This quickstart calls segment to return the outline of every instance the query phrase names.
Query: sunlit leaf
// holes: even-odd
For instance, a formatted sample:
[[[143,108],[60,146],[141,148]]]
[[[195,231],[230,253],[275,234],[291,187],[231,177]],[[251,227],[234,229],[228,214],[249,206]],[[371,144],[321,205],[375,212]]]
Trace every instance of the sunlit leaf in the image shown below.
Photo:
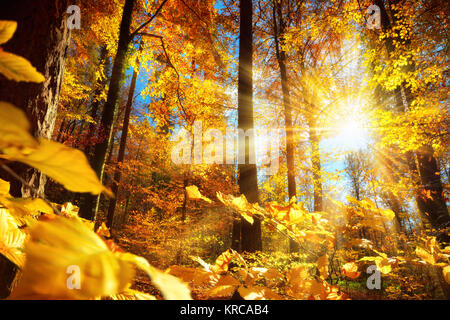
[[[270,289],[265,287],[250,287],[246,288],[241,286],[238,290],[239,294],[246,300],[282,300],[282,297]]]
[[[361,273],[362,272],[358,272],[358,268],[357,264],[353,262],[349,262],[349,263],[344,264],[341,271],[343,275],[344,275],[351,279],[355,279],[359,277]]]
[[[3,74],[6,78],[10,80],[30,82],[34,82],[39,83],[45,81],[44,76],[33,67],[29,61],[24,58],[9,52],[0,51],[0,74]]]
[[[38,147],[29,153],[23,154],[19,149],[10,149],[6,150],[4,155],[0,154],[0,158],[4,158],[9,160],[22,162],[31,166],[39,170],[61,184],[67,189],[74,192],[81,192],[94,194],[98,194],[104,192],[111,194],[111,192],[101,184],[96,174],[90,166],[85,154],[79,150],[71,148],[56,142],[40,138]]]
[[[43,213],[51,214],[53,211],[52,207],[46,202],[42,199],[38,198],[8,198],[0,196],[0,204],[9,209],[12,216],[20,221],[27,217],[35,217]]]
[[[165,299],[170,300],[191,300],[190,290],[187,284],[180,279],[168,273],[161,271],[150,265],[146,259],[138,256],[126,253],[120,255],[123,260],[128,261],[134,264],[139,268],[147,273],[151,279],[152,283],[160,290]]]
[[[26,147],[34,148],[38,145],[38,141],[30,134],[30,125],[24,112],[18,108],[9,103],[0,101],[0,149],[11,147],[21,148]]]
[[[424,249],[420,247],[416,247],[416,251],[415,252],[420,258],[428,263],[433,264],[437,263],[433,255]]]
[[[205,201],[209,203],[212,203],[212,201],[208,198],[202,195],[198,189],[198,187],[194,185],[192,185],[186,187],[186,190],[188,198],[192,200],[196,200],[200,199]]]
[[[127,288],[132,279],[134,274],[132,265],[111,252],[101,238],[83,224],[80,220],[59,217],[52,220],[39,222],[35,224],[30,233],[32,238],[26,243],[26,261],[22,278],[18,286],[11,295],[11,299],[88,299],[115,294],[120,292]],[[68,283],[75,283],[79,276],[79,289],[71,287]]]
[[[17,28],[17,22],[15,21],[0,20],[0,45],[7,42],[10,38],[11,39]]]
[[[0,254],[4,255],[5,257],[18,266],[22,268],[24,264],[25,258],[23,247],[26,236],[26,234],[19,229],[12,216],[10,216],[7,210],[0,208]]]
[[[10,183],[1,179],[0,180],[0,196],[5,195],[9,195],[10,187]]]

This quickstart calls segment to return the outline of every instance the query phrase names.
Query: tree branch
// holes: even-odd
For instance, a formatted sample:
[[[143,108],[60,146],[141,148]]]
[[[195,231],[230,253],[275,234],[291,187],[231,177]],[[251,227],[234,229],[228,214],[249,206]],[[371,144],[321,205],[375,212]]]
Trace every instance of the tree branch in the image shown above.
[[[161,10],[164,5],[167,1],[168,0],[163,0],[163,1],[156,11],[150,18],[150,19],[138,27],[135,31],[130,34],[130,39],[131,39],[138,34],[140,30],[141,30],[149,24],[151,23]]]

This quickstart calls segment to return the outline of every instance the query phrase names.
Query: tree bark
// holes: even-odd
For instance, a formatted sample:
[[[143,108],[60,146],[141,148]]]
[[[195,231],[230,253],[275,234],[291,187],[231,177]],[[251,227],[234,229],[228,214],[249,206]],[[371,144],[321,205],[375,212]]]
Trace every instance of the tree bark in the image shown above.
[[[130,40],[130,29],[131,21],[135,0],[126,0],[123,11],[119,34],[119,38],[117,52],[114,61],[107,98],[102,114],[101,125],[102,130],[106,135],[106,139],[96,144],[95,147],[93,161],[93,168],[102,182],[103,177],[108,148],[112,142],[114,117],[117,112],[117,105],[120,87],[120,81],[123,76],[126,57]],[[95,220],[98,211],[99,201],[99,196],[87,195],[80,208],[80,216],[90,220]]]
[[[133,73],[128,95],[125,111],[120,144],[116,168],[113,179],[112,186],[112,192],[116,195],[118,195],[119,186],[121,178],[122,171],[121,164],[123,163],[125,156],[125,152],[128,133],[130,118],[134,97],[135,90],[139,68],[139,61],[137,61],[137,65]],[[111,200],[108,207],[107,220],[107,226],[111,228],[113,226],[114,214],[116,206],[117,200],[117,196]],[[139,51],[142,51],[142,41],[140,46]]]
[[[31,132],[36,137],[50,138],[54,129],[60,89],[63,79],[65,59],[70,38],[70,32],[66,26],[66,17],[65,12],[70,1],[43,0],[38,2],[31,0],[17,0],[15,1],[1,1],[0,6],[0,20],[12,20],[18,23],[17,29],[12,38],[2,46],[4,50],[24,57],[40,72],[44,75],[45,81],[41,83],[16,82],[8,80],[0,75],[0,100],[9,102],[21,109],[26,113],[31,124]],[[20,164],[11,164],[10,167],[36,189],[36,194],[6,173],[0,172],[0,178],[9,181],[11,185],[10,193],[16,197],[25,197],[43,194],[46,180],[45,176],[39,172],[27,166]],[[16,266],[3,257],[0,257],[0,299],[8,296],[12,288],[12,283],[18,270]]]
[[[69,5],[69,0],[58,1],[52,0],[35,1],[31,0],[17,0],[13,1],[1,1],[0,6],[0,20],[12,20],[18,23],[17,29],[12,38],[2,46],[4,50],[25,57],[40,72],[44,75],[45,81],[41,83],[18,82],[7,80],[0,75],[0,100],[7,101],[22,109],[27,115],[31,124],[31,130],[34,136],[39,137],[50,138],[54,129],[60,89],[63,79],[65,59],[70,38],[70,30],[65,26],[68,15],[64,13]],[[17,164],[11,166],[14,171],[21,176],[35,188],[38,196],[43,194],[46,180],[44,175],[24,165]],[[18,197],[36,195],[10,176],[0,174],[2,178],[11,182],[11,194]]]
[[[294,145],[292,121],[292,111],[289,85],[286,67],[286,52],[281,48],[280,44],[283,40],[286,26],[282,14],[282,1],[274,1],[273,6],[273,21],[275,41],[275,46],[277,59],[280,70],[280,77],[282,90],[285,122],[286,146],[287,177],[288,183],[288,190],[289,200],[296,196],[296,189],[294,155]],[[299,250],[299,246],[297,242],[289,238],[289,244],[290,252],[296,252]]]
[[[252,28],[252,0],[240,0],[240,30],[239,53],[238,99],[238,127],[244,131],[254,128],[253,109],[253,92],[252,69],[253,65],[252,54],[253,53],[252,46],[253,39]],[[256,164],[249,164],[250,151],[254,152],[255,148],[254,143],[254,139],[250,138],[248,143],[245,141],[245,164],[238,164],[238,169],[239,173],[238,182],[240,188],[240,192],[246,196],[247,200],[251,203],[255,203],[259,201],[258,193],[257,174]],[[253,224],[248,223],[246,220],[242,219],[241,232],[241,251],[254,252],[262,249],[261,230],[261,223],[259,219],[255,219]]]
[[[91,106],[90,115],[96,123],[89,123],[88,128],[88,132],[86,138],[88,143],[85,148],[84,151],[92,165],[93,156],[92,153],[92,145],[90,140],[95,136],[96,130],[98,126],[98,121],[99,119],[98,114],[100,107],[100,97],[102,89],[106,86],[107,82],[107,76],[109,65],[108,52],[106,46],[102,46],[100,49],[99,66],[100,68],[103,64],[104,68],[105,79],[103,79],[97,83],[93,98],[94,100]]]
[[[312,173],[313,177],[313,182],[314,204],[314,211],[323,211],[323,191],[322,187],[321,166],[320,156],[319,141],[319,137],[317,136],[316,127],[315,123],[310,121],[309,124],[309,132],[311,148]]]

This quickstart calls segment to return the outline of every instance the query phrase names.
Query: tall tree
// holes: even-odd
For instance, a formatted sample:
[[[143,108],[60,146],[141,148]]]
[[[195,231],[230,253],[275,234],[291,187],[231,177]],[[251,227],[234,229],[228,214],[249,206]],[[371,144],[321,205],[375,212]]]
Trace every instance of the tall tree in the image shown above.
[[[119,188],[119,184],[121,180],[121,165],[124,161],[130,118],[134,97],[134,95],[137,79],[140,64],[139,63],[139,59],[137,59],[136,67],[133,71],[133,73],[128,95],[127,102],[125,107],[125,111],[121,137],[116,168],[114,174],[112,186],[112,192],[117,195]],[[117,196],[111,200],[108,207],[107,220],[107,226],[111,228],[113,226],[114,214],[117,200]],[[143,51],[142,50],[142,43],[141,41],[139,52]]]
[[[443,196],[443,189],[440,175],[436,175],[439,170],[432,145],[427,144],[422,146],[414,153],[410,151],[406,153],[406,160],[413,176],[419,177],[420,181],[420,186],[416,192],[416,200],[419,210],[426,216],[433,227],[437,229],[448,227],[450,224],[450,217],[445,200]],[[375,3],[380,9],[380,13],[382,29],[388,36],[384,37],[384,42],[387,52],[392,55],[397,50],[396,47],[402,47],[407,50],[411,44],[411,32],[407,32],[401,37],[396,33],[392,32],[394,27],[402,17],[400,13],[396,11],[395,6],[401,1],[392,1],[376,0]],[[399,84],[394,91],[398,112],[407,112],[410,108],[414,98],[412,91],[406,80]],[[415,63],[409,59],[401,72],[409,74],[415,71]],[[449,237],[442,234],[440,238],[448,242],[450,241]],[[391,8],[391,15],[388,15],[386,8],[386,2]],[[430,197],[423,196],[428,193]]]
[[[362,151],[358,151],[349,153],[345,158],[345,172],[350,181],[351,191],[353,195],[358,201],[362,200],[364,193],[365,174],[368,167],[368,161],[366,161],[365,156]]]
[[[238,128],[245,130],[254,129],[253,106],[253,61],[252,56],[253,50],[252,46],[253,42],[252,21],[253,8],[252,7],[252,0],[240,0],[240,25],[239,48],[239,64],[238,87]],[[238,167],[239,174],[238,181],[240,192],[246,196],[247,200],[251,203],[257,203],[259,200],[258,194],[257,173],[256,164],[250,164],[250,154],[254,154],[255,150],[254,141],[254,137],[249,137],[248,144],[245,140],[245,164],[239,164]],[[253,225],[244,220],[241,221],[241,251],[254,252],[262,249],[261,228],[261,222],[256,218]]]
[[[122,19],[120,27],[117,52],[114,60],[107,99],[103,109],[102,117],[100,125],[106,136],[104,140],[95,145],[94,155],[92,165],[101,181],[103,177],[104,169],[108,148],[110,146],[112,139],[114,117],[117,111],[117,102],[119,97],[120,81],[123,76],[125,62],[131,35],[130,32],[131,21],[135,0],[126,0],[123,11]],[[99,201],[98,196],[91,195],[87,195],[83,203],[80,208],[80,216],[87,219],[94,220],[98,209]]]
[[[296,197],[296,189],[294,157],[294,136],[292,124],[292,110],[289,84],[286,66],[286,51],[282,48],[286,26],[286,22],[284,21],[282,11],[283,1],[273,1],[273,22],[275,42],[276,55],[280,71],[280,76],[283,99],[286,142],[287,179],[288,181],[288,191],[289,199]],[[294,252],[298,251],[298,244],[290,238],[290,251]]]

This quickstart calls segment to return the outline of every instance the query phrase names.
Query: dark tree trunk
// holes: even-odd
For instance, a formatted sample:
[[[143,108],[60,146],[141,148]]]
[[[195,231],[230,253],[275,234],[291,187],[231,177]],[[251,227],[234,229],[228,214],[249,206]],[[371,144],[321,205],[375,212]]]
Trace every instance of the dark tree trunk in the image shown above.
[[[112,186],[112,192],[116,195],[118,195],[119,185],[120,183],[122,170],[121,165],[124,161],[127,138],[130,118],[133,102],[134,95],[137,79],[139,68],[139,60],[137,63],[137,68],[133,72],[132,78],[128,95],[127,103],[126,105],[123,124],[120,144],[118,156],[117,164],[113,179]],[[107,226],[111,228],[113,226],[114,214],[117,200],[117,196],[111,200],[108,207],[107,220]],[[142,49],[142,42],[139,49],[140,52]]]
[[[53,132],[56,116],[59,94],[64,72],[64,64],[70,37],[70,33],[66,26],[65,21],[67,17],[64,13],[68,5],[68,1],[60,1],[60,5],[55,1],[42,1],[38,3],[32,0],[24,1],[17,1],[3,1],[0,5],[0,20],[12,20],[18,23],[17,29],[12,39],[3,45],[4,50],[17,54],[29,60],[36,69],[43,74],[46,80],[42,83],[17,82],[8,80],[0,75],[0,100],[9,102],[20,108],[27,114],[31,124],[33,136],[50,138]],[[12,283],[18,270],[16,266],[3,257],[0,257],[0,298],[7,298],[12,288]],[[38,194],[44,194],[45,176],[27,166],[19,164],[14,164],[9,166],[30,184],[34,187]],[[20,182],[1,171],[0,177],[11,182],[11,194],[17,197],[34,195],[31,190],[22,186]]]
[[[286,53],[281,47],[286,27],[282,14],[282,1],[274,1],[273,8],[273,19],[275,42],[277,60],[280,70],[280,75],[283,98],[285,124],[286,138],[286,150],[287,172],[288,188],[289,200],[296,196],[296,190],[294,157],[294,144],[292,122],[292,111],[290,95],[290,91],[286,67]],[[290,252],[298,252],[299,246],[297,242],[292,239],[289,239],[289,244]]]
[[[0,100],[9,102],[22,109],[27,114],[32,126],[32,133],[37,137],[50,138],[54,130],[59,94],[63,78],[65,60],[70,37],[70,31],[66,26],[66,20],[68,16],[65,12],[68,6],[73,3],[66,0],[57,1],[53,0],[43,0],[38,2],[33,0],[16,0],[14,1],[1,1],[0,6],[0,20],[12,20],[18,23],[17,29],[12,38],[2,46],[4,50],[25,57],[40,72],[44,75],[45,79],[44,83],[14,82],[0,76]],[[44,175],[23,165],[12,165],[13,170],[21,176],[35,188],[38,194],[43,194],[46,180]],[[2,177],[11,182],[11,193],[15,196],[29,196],[34,194],[27,188],[22,187],[21,183],[8,176],[1,174]]]
[[[241,243],[241,220],[233,219],[232,229],[231,248],[239,252],[241,251],[240,245]]]
[[[439,169],[437,165],[436,159],[433,155],[434,152],[431,146],[424,146],[417,151],[417,160],[421,183],[421,189],[418,195],[420,199],[419,203],[421,211],[426,214],[432,226],[437,229],[448,227],[450,226],[450,218],[446,204],[443,198],[443,189],[439,174]],[[429,194],[431,198],[420,193],[422,190]],[[447,236],[447,242],[449,240]]]
[[[0,100],[9,102],[20,108],[27,114],[31,124],[33,136],[50,138],[54,130],[59,94],[63,79],[65,59],[70,38],[70,32],[66,26],[67,15],[65,13],[70,1],[43,0],[38,2],[33,0],[16,0],[14,1],[1,1],[0,6],[0,20],[12,20],[18,23],[17,29],[12,39],[2,46],[4,50],[25,57],[40,72],[44,75],[45,80],[42,84],[10,81],[0,75]],[[37,195],[43,194],[46,180],[44,175],[24,165],[18,164],[13,164],[9,166],[19,175],[35,188]],[[0,261],[0,298],[4,298],[9,295],[14,277],[18,268],[1,256]],[[10,181],[11,185],[11,194],[17,197],[35,195],[32,191],[21,185],[21,183],[5,173],[0,172],[0,178]]]
[[[130,40],[130,28],[133,9],[135,0],[126,0],[123,11],[122,19],[120,27],[118,46],[116,55],[114,61],[110,83],[106,102],[103,110],[101,122],[101,127],[107,138],[96,144],[95,147],[93,161],[93,168],[102,182],[104,169],[108,148],[112,142],[114,117],[117,112],[117,105],[120,87],[120,82],[123,76],[126,57]],[[97,214],[99,203],[99,196],[88,195],[84,200],[80,208],[80,216],[90,220],[95,220]]]
[[[238,99],[238,128],[245,130],[254,129],[253,108],[253,93],[252,68],[253,64],[252,57],[252,43],[253,39],[252,28],[252,0],[240,0],[240,30],[239,53]],[[249,164],[250,149],[254,153],[255,148],[253,143],[254,139],[250,138],[248,143],[245,143],[245,164],[238,164],[239,175],[238,182],[240,188],[240,192],[245,195],[250,204],[258,202],[258,198],[257,171],[256,164]],[[246,220],[242,219],[241,232],[241,251],[254,252],[262,249],[261,230],[261,223],[259,219],[255,219],[253,224],[248,223]]]
[[[105,74],[105,78],[98,82],[94,93],[93,102],[90,111],[90,115],[96,123],[89,123],[86,139],[88,143],[85,148],[84,151],[92,165],[92,145],[90,140],[95,136],[98,122],[99,119],[98,114],[100,107],[101,102],[100,98],[101,92],[107,83],[107,77],[109,66],[108,52],[106,46],[100,48],[99,67],[104,65],[104,69],[103,73]]]
[[[415,196],[418,208],[434,228],[439,229],[450,226],[450,217],[445,200],[443,196],[443,189],[440,175],[435,175],[438,170],[437,162],[434,156],[434,149],[430,146],[426,145],[416,151],[417,159],[417,165],[412,152],[406,153],[406,159],[413,177],[418,177],[421,185],[417,188]],[[413,99],[410,89],[403,82],[395,91],[395,97],[398,111],[402,112],[406,112],[409,108]],[[390,18],[387,13],[385,4],[383,0],[376,0],[374,3],[380,7],[380,14],[383,31],[387,32],[391,30],[391,19],[395,25],[396,18],[396,12],[393,12]],[[385,37],[385,44],[387,52],[391,53],[395,51],[394,43],[392,37]],[[407,36],[402,39],[395,39],[407,47],[410,43],[410,39]],[[450,237],[443,233],[438,238],[443,242],[450,242]],[[405,68],[406,72],[415,70],[415,67],[411,61]],[[425,196],[430,195],[430,197]]]

